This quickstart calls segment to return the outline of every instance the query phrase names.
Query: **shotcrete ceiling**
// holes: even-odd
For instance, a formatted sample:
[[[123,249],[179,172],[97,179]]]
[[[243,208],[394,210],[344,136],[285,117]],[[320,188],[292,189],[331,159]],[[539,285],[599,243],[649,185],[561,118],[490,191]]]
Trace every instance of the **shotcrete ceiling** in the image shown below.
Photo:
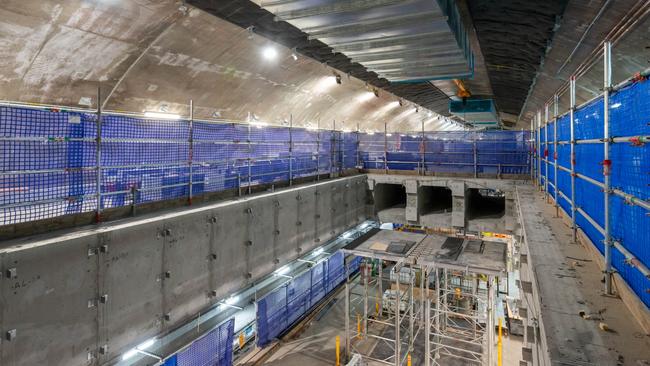
[[[14,102],[97,107],[97,86],[101,84],[104,109],[130,112],[159,111],[189,115],[189,99],[194,100],[195,118],[212,118],[241,121],[251,118],[272,124],[286,124],[293,119],[293,125],[341,129],[383,131],[385,123],[389,131],[405,131],[420,130],[423,121],[427,130],[454,129],[438,116],[407,102],[398,105],[399,96],[381,90],[376,98],[364,81],[352,76],[342,75],[342,85],[337,84],[330,68],[308,57],[301,56],[294,60],[291,50],[258,35],[252,36],[244,29],[200,10],[172,0],[121,0],[99,1],[75,0],[6,0],[0,3],[0,100]],[[431,103],[427,85],[418,85],[408,89],[422,104]],[[276,49],[277,57],[271,60],[264,59],[262,51],[268,47]],[[404,85],[392,89],[399,92]]]
[[[515,115],[519,115],[544,56],[546,48],[550,46],[553,33],[566,6],[568,0],[532,1],[524,0],[497,1],[493,0],[468,0],[468,6],[478,37],[483,55],[487,64],[488,72],[499,112]]]
[[[301,54],[319,61],[350,75],[360,79],[374,86],[382,88],[400,97],[444,115],[448,115],[448,96],[430,83],[401,84],[391,83],[384,79],[379,78],[374,72],[369,72],[360,64],[351,62],[349,58],[340,53],[336,53],[328,46],[317,40],[309,40],[307,34],[286,22],[274,20],[274,15],[251,1],[233,0],[188,0],[188,3],[244,28],[253,27],[255,33],[262,35],[290,48],[295,48]]]

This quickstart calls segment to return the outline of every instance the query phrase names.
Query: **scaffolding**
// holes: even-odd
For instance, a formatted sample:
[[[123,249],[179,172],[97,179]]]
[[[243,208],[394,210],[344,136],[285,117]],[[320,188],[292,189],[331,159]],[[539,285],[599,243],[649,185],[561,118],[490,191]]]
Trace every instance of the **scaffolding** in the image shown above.
[[[399,366],[412,364],[435,365],[448,365],[453,358],[467,364],[488,365],[494,364],[495,330],[495,281],[506,274],[505,254],[507,245],[503,243],[385,230],[362,242],[354,242],[341,250],[363,258],[359,281],[346,280],[345,289],[345,350],[348,357],[355,353],[371,364],[382,364]],[[350,324],[356,320],[356,327]]]

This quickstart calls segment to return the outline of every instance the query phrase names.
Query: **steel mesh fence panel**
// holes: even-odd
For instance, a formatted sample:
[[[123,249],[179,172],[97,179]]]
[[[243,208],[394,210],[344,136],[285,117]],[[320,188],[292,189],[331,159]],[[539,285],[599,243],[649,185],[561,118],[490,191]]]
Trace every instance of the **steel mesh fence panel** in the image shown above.
[[[228,366],[232,365],[232,352],[234,329],[234,318],[227,321],[194,342],[189,346],[175,355],[164,363],[165,366]]]
[[[43,111],[20,108],[0,107],[0,223],[16,223],[42,219],[55,216],[93,211],[96,206],[96,171],[95,167],[96,139],[96,115],[61,111]]]

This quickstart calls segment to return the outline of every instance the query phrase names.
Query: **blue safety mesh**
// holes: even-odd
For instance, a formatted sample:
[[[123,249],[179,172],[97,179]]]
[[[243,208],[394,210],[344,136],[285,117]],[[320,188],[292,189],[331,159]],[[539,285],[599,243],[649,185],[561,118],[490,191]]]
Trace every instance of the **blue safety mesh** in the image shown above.
[[[344,281],[346,277],[344,259],[344,253],[338,251],[327,259],[318,263],[304,273],[292,279],[282,286],[257,301],[258,346],[262,347],[267,345],[275,339],[289,327],[299,320],[313,307],[329,293]],[[356,265],[356,269],[350,273],[358,270],[359,262],[356,258],[352,262],[352,266]]]
[[[650,134],[648,119],[650,115],[650,82],[636,82],[610,95],[610,137],[623,138],[623,142],[618,141],[610,144],[611,178],[611,187],[634,197],[629,200],[613,192],[609,197],[611,236],[613,241],[620,243],[639,261],[646,265],[650,264],[650,217],[646,209],[634,204],[633,200],[650,200],[650,156],[647,145],[638,140],[624,141],[631,138]],[[575,137],[578,141],[587,139],[596,141],[575,144],[575,155],[576,172],[601,183],[604,179],[603,170],[604,146],[601,140],[604,135],[604,115],[603,100],[601,96],[575,111]],[[576,207],[582,210],[596,222],[596,227],[579,211],[576,216],[576,223],[584,231],[600,252],[604,252],[603,239],[605,194],[600,186],[579,177],[575,177],[575,197]],[[612,265],[616,269],[645,304],[650,306],[650,280],[642,275],[616,248],[612,248]],[[558,170],[558,190],[571,199],[571,175],[563,170]],[[568,114],[558,119],[558,141],[570,141],[570,116]],[[557,147],[559,165],[569,168],[571,164],[570,145],[564,144]],[[542,149],[549,148],[549,158],[552,158],[553,146],[545,144],[546,131],[543,127],[539,133]],[[558,197],[559,204],[569,215],[571,211],[571,202]],[[546,164],[542,162],[540,179],[544,179]],[[553,140],[551,123],[548,130],[549,141]],[[553,179],[552,165],[549,165],[549,180]]]
[[[228,366],[232,365],[232,354],[234,327],[234,319],[231,318],[216,328],[194,342],[186,348],[166,360],[163,364],[165,366]]]
[[[98,186],[101,191],[101,208],[109,208],[155,201],[190,197],[190,182],[192,195],[284,181],[296,178],[328,173],[357,166],[357,134],[283,127],[245,125],[232,123],[176,120],[156,120],[117,115],[104,115],[102,121],[100,179],[97,179],[97,114],[8,107],[0,107],[0,225],[4,225],[96,210]]]

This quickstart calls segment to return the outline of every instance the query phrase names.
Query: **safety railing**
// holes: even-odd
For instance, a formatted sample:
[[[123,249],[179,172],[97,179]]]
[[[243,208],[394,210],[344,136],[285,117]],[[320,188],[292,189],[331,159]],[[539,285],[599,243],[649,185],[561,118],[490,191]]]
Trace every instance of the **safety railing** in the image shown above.
[[[650,307],[650,250],[650,233],[647,229],[650,225],[650,155],[646,143],[650,141],[650,82],[646,81],[650,69],[631,77],[616,85],[612,85],[611,72],[611,43],[605,41],[602,54],[603,68],[603,92],[580,105],[576,104],[576,77],[571,77],[568,90],[570,103],[568,111],[559,114],[560,96],[556,93],[552,102],[546,104],[543,111],[538,111],[532,123],[535,128],[534,175],[537,182],[548,198],[552,198],[558,211],[562,209],[572,221],[573,235],[575,241],[578,227],[582,230],[604,256],[606,279],[605,285],[607,293],[613,293],[612,274],[617,271],[644,303]]]

